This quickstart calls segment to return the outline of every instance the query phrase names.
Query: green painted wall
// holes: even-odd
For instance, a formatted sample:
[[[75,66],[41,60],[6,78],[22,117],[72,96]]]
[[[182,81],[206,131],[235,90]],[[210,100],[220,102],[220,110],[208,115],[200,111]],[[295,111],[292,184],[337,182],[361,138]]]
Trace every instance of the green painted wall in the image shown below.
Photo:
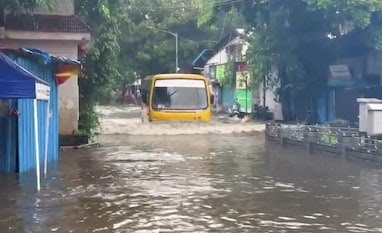
[[[236,90],[236,99],[237,97],[239,104],[240,102],[241,110],[241,111],[249,113],[253,112],[252,111],[252,104],[253,106],[252,99],[252,91],[250,90]]]

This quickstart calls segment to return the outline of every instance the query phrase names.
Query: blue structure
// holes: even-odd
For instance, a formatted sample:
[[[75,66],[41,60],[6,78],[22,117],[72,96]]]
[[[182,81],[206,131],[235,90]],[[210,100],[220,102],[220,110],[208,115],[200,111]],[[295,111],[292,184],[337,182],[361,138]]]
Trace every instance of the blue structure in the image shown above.
[[[363,97],[368,98],[382,98],[381,85],[377,83],[373,83],[364,79],[350,79],[348,80],[329,80],[326,89],[322,92],[317,105],[317,112],[319,120],[319,123],[324,123],[339,119],[345,120],[353,123],[358,121],[358,107],[357,98]]]
[[[44,161],[44,149],[46,146],[46,132],[47,112],[49,93],[49,84],[34,75],[14,62],[4,54],[0,52],[0,98],[2,100],[0,123],[0,172],[12,173],[28,171],[36,167],[36,153],[39,148],[40,161]],[[35,115],[39,118],[35,121]],[[38,99],[43,101],[36,101]]]
[[[24,49],[22,53],[20,51],[15,61],[20,65],[49,84],[50,86],[50,104],[49,108],[50,113],[49,124],[48,141],[48,162],[53,162],[58,160],[59,156],[59,125],[60,127],[59,116],[60,111],[59,108],[59,89],[54,73],[54,62],[52,57],[48,54],[44,52],[36,50],[26,50]],[[30,106],[30,100],[19,100],[19,109],[30,114],[32,113],[31,109],[27,107]],[[27,120],[18,123],[27,125],[31,123],[31,122]],[[25,143],[30,143],[29,138],[24,138]],[[26,167],[31,167],[27,162],[23,165]],[[43,121],[46,119],[39,119],[39,120]]]
[[[39,146],[40,161],[54,162],[58,160],[59,156],[59,85],[67,80],[73,72],[78,72],[82,65],[77,61],[60,57],[53,56],[43,51],[35,49],[4,49],[2,56],[3,60],[7,62],[8,66],[13,67],[18,72],[34,78],[40,82],[50,86],[49,101],[42,102],[38,101],[37,114],[39,125]],[[3,117],[0,117],[0,172],[14,173],[15,172],[26,172],[36,167],[34,155],[36,151],[34,148],[35,141],[31,134],[35,132],[32,126],[34,122],[34,102],[32,99],[22,98],[16,99],[21,96],[14,95],[10,95],[10,90],[16,90],[20,93],[31,96],[36,93],[26,88],[32,81],[19,80],[16,86],[15,75],[4,74],[5,70],[0,66],[3,83],[0,83],[0,95],[6,96],[8,100],[3,102],[5,112],[16,108],[21,115],[10,118],[7,114]],[[50,115],[48,120],[48,107]],[[1,104],[0,106],[0,115],[1,113]]]

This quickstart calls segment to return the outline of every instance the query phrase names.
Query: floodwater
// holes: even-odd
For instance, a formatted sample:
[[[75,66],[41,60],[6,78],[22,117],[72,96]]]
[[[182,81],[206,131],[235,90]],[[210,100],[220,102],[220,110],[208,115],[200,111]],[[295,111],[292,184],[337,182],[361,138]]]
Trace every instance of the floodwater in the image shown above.
[[[210,133],[219,134],[248,133],[265,131],[265,124],[253,122],[241,122],[241,119],[235,118],[230,118],[226,115],[214,116],[211,122],[206,123],[187,122],[157,123],[159,122],[148,123],[147,119],[142,122],[142,118],[148,118],[147,117],[147,113],[140,107],[119,105],[121,106],[98,106],[97,111],[103,116],[100,122],[101,126],[98,132],[103,135],[144,135],[148,136],[161,135],[189,135],[212,134]]]
[[[201,135],[194,136],[139,137],[135,136],[106,136],[102,138],[103,146],[97,149],[69,151],[64,152],[57,167],[50,167],[49,177],[43,180],[41,193],[35,193],[35,181],[32,174],[22,176],[18,179],[11,177],[0,177],[1,186],[0,199],[0,232],[43,232],[77,232],[81,233],[94,232],[267,232],[382,232],[382,172],[379,166],[357,160],[349,161],[327,155],[310,155],[295,149],[282,150],[276,145],[264,145],[263,135],[242,136],[234,135]]]

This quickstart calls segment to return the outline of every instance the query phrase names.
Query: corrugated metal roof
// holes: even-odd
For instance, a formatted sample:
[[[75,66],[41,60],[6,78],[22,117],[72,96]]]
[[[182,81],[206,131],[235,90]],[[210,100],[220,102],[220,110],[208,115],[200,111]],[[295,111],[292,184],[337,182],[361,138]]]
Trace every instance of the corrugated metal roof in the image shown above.
[[[57,85],[56,80],[54,76],[52,67],[48,66],[39,66],[37,62],[26,58],[19,58],[17,61],[20,65],[31,71],[33,73],[38,76],[43,80],[49,83],[50,87],[51,87],[50,92],[50,111],[52,114],[49,124],[49,132],[48,155],[48,161],[54,161],[58,160],[59,154],[59,125],[60,127],[59,118],[59,88]],[[46,107],[45,109],[45,114],[38,120],[45,122],[46,120]],[[39,147],[41,148],[45,148],[45,144]],[[42,155],[46,152],[43,150]],[[43,141],[45,142],[45,138]],[[44,133],[45,136],[45,130]]]
[[[200,53],[197,58],[193,61],[193,66],[202,67],[203,67],[208,60],[215,54],[219,51],[226,46],[236,38],[244,38],[245,36],[245,30],[243,29],[237,29],[232,31],[225,36],[215,45],[213,49],[209,50],[205,50]]]
[[[36,167],[36,162],[35,157],[36,149],[35,144],[36,140],[34,136],[35,129],[34,120],[34,109],[33,100],[18,100],[18,108],[20,115],[18,118],[18,128],[19,162],[19,169],[20,173],[26,172],[31,170]],[[38,101],[38,126],[37,124],[38,130],[39,143],[40,155],[40,162],[42,163],[44,160],[45,136],[45,131],[46,123],[45,125],[47,102],[45,101]]]
[[[36,60],[40,61],[45,64],[64,64],[73,65],[81,67],[81,63],[77,60],[72,59],[64,57],[56,56],[41,50],[32,48],[20,48],[18,49],[1,49],[1,52],[16,59],[20,57],[31,57]]]

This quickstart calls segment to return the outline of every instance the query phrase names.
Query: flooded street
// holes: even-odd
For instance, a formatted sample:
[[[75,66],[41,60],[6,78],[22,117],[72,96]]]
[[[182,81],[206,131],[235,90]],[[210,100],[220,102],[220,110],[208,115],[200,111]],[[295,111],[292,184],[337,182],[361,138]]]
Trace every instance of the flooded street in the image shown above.
[[[103,135],[144,135],[148,136],[161,135],[186,135],[209,134],[221,134],[244,133],[263,132],[265,129],[265,124],[251,121],[253,122],[240,123],[241,119],[235,118],[229,118],[227,114],[214,116],[211,122],[207,123],[185,122],[180,123],[176,122],[169,123],[151,122],[153,123],[142,122],[142,117],[145,115],[147,119],[147,112],[142,114],[142,108],[134,106],[97,106],[97,112],[103,116],[100,122],[101,126],[98,132]]]
[[[347,161],[324,155],[310,155],[290,149],[282,151],[279,147],[272,145],[264,146],[263,135],[254,136],[216,135],[150,137],[146,136],[103,136],[101,140],[103,147],[95,149],[67,151],[62,154],[60,164],[56,167],[50,167],[50,177],[43,181],[41,193],[36,194],[33,174],[21,176],[19,181],[11,177],[1,177],[2,191],[0,195],[0,232],[77,232],[81,233],[90,232],[382,232],[382,173],[378,166],[358,161]]]

